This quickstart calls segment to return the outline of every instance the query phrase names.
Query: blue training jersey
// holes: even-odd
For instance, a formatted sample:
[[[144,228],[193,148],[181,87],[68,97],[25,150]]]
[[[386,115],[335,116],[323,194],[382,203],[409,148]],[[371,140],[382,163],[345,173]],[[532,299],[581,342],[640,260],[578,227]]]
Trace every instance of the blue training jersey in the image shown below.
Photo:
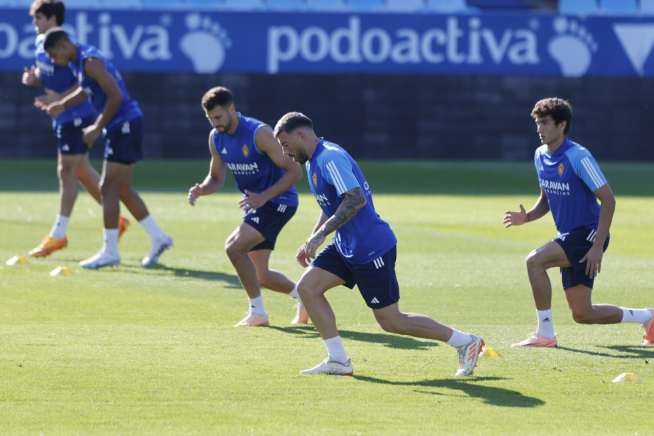
[[[267,154],[259,151],[256,145],[255,139],[257,131],[266,124],[256,119],[243,116],[239,113],[240,120],[236,130],[233,135],[226,133],[220,134],[214,129],[212,136],[212,140],[214,148],[224,161],[234,176],[238,189],[245,195],[245,190],[256,193],[262,192],[274,185],[286,173],[283,169],[277,166]],[[287,191],[270,200],[271,202],[294,207],[298,206],[298,196],[295,186],[291,186]]]
[[[578,228],[588,228],[597,229],[599,218],[600,206],[593,192],[607,183],[594,158],[587,149],[571,141],[566,138],[560,147],[551,155],[547,145],[543,145],[536,150],[535,157],[535,164],[540,182],[540,187],[545,191],[548,201],[558,232],[562,234]]]
[[[397,244],[397,240],[388,223],[382,220],[375,211],[370,188],[362,172],[354,160],[344,149],[337,145],[321,138],[310,160],[306,162],[306,167],[310,188],[324,213],[329,217],[333,216],[342,202],[342,194],[357,187],[361,188],[367,201],[366,205],[355,214],[353,218],[336,231],[334,238],[335,245],[340,254],[349,262],[355,264],[365,264],[389,251]]]
[[[77,80],[69,68],[57,65],[49,57],[43,46],[45,35],[41,34],[36,37],[35,46],[35,57],[36,65],[39,69],[41,81],[45,87],[59,93],[67,90],[77,84]],[[61,125],[72,121],[77,118],[84,118],[96,113],[90,101],[86,101],[70,107],[60,114],[54,121],[55,125]]]
[[[85,58],[97,58],[103,62],[107,71],[116,81],[123,95],[123,100],[117,111],[113,117],[105,127],[106,131],[122,126],[123,123],[137,118],[143,116],[137,102],[130,97],[121,75],[111,62],[106,59],[95,47],[83,44],[78,44],[76,63],[69,63],[69,65],[74,74],[78,77],[79,84],[90,98],[93,105],[99,114],[104,110],[107,100],[107,96],[97,82],[86,75],[83,67]]]

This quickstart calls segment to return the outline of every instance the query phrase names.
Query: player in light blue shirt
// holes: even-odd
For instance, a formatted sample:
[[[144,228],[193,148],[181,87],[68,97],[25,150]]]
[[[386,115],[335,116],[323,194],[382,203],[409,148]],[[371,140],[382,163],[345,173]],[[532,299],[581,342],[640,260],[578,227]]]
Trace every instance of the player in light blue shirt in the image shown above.
[[[537,310],[538,326],[536,333],[513,347],[551,347],[559,345],[554,331],[551,304],[551,284],[546,271],[550,268],[559,267],[567,300],[574,320],[579,323],[590,324],[641,323],[645,329],[643,343],[654,343],[654,309],[629,309],[606,304],[594,305],[591,300],[594,278],[600,273],[603,254],[609,244],[609,230],[615,209],[616,202],[608,183],[590,152],[580,145],[566,138],[572,119],[572,109],[568,101],[557,98],[549,98],[537,102],[531,114],[536,121],[538,134],[543,145],[535,151],[535,164],[541,190],[540,197],[533,208],[527,212],[520,203],[520,211],[507,211],[504,219],[505,227],[517,226],[539,219],[551,211],[558,231],[557,236],[545,245],[531,252],[527,258],[527,269]]]
[[[58,173],[60,191],[59,212],[49,233],[38,246],[28,253],[34,257],[44,257],[67,246],[67,227],[78,193],[78,181],[82,184],[86,190],[98,203],[103,204],[99,186],[100,177],[96,170],[90,165],[87,145],[82,141],[83,129],[93,124],[96,112],[89,100],[85,100],[68,108],[52,122],[57,143]],[[49,29],[62,25],[65,17],[65,6],[63,2],[51,0],[37,0],[32,3],[29,13],[33,17],[32,22],[38,35],[35,42],[35,64],[30,68],[25,68],[21,83],[30,86],[44,86],[48,94],[37,97],[37,104],[43,104],[54,101],[78,89],[77,79],[67,66],[58,66],[48,57],[43,45],[45,34]],[[128,223],[125,219],[123,223],[125,229]]]
[[[298,291],[312,321],[321,336],[329,355],[321,364],[300,373],[311,374],[319,373],[353,375],[353,367],[345,351],[337,329],[334,314],[324,294],[330,289],[342,285],[351,288],[357,285],[362,296],[373,312],[377,321],[385,331],[446,342],[456,348],[459,361],[457,376],[471,375],[484,342],[482,338],[452,329],[424,315],[401,313],[398,304],[400,296],[395,270],[397,240],[390,227],[375,211],[371,189],[361,170],[349,154],[339,146],[315,135],[312,121],[302,113],[293,112],[287,114],[278,121],[274,132],[286,156],[306,166],[310,188],[322,211],[312,234],[303,246],[299,248],[296,257],[299,263],[307,269],[298,283]],[[317,254],[318,250],[330,233],[334,233],[333,241]]]

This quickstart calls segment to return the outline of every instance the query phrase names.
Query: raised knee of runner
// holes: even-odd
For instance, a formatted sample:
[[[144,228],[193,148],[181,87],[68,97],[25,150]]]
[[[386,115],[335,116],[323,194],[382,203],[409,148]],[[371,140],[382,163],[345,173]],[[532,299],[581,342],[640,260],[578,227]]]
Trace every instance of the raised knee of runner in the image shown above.
[[[242,256],[247,255],[247,253],[235,240],[228,239],[225,244],[225,252],[229,258],[233,260]]]
[[[70,165],[59,164],[57,168],[57,173],[59,178],[63,181],[70,181],[72,180],[77,181],[77,173],[75,167]]]
[[[528,255],[525,261],[528,272],[538,272],[544,270],[543,265],[540,254],[535,250]]]
[[[297,291],[301,299],[303,300],[312,298],[318,295],[317,287],[310,284],[305,280],[300,279],[300,280],[297,284]]]

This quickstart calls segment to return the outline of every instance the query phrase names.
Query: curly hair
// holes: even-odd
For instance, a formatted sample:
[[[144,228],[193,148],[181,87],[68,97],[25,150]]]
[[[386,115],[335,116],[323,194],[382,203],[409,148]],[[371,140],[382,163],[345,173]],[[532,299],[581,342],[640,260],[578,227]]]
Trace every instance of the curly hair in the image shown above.
[[[566,121],[566,126],[564,130],[564,134],[567,135],[570,128],[572,117],[572,109],[569,101],[558,98],[548,98],[538,101],[531,112],[531,116],[535,118],[538,117],[545,117],[549,115],[551,116],[557,126],[563,121]]]

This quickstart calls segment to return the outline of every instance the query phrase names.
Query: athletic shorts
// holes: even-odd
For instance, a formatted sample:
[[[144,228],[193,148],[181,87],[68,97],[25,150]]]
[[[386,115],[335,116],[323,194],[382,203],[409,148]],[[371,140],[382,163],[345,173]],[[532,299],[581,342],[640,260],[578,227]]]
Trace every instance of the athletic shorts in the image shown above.
[[[283,228],[293,216],[298,208],[290,206],[274,203],[269,201],[259,208],[254,211],[244,215],[243,222],[253,227],[262,234],[265,240],[250,250],[253,251],[265,249],[274,250],[276,239]]]
[[[597,231],[590,228],[574,229],[568,233],[558,235],[552,240],[562,247],[572,267],[560,268],[564,290],[580,285],[583,285],[592,289],[594,281],[586,273],[586,262],[580,263],[580,260],[588,253],[594,242]],[[609,244],[609,237],[607,237],[602,250],[605,252]]]
[[[325,247],[312,262],[311,266],[325,270],[339,277],[345,281],[345,286],[351,289],[356,285],[369,308],[380,309],[391,305],[399,301],[399,286],[395,272],[396,252],[396,246],[381,256],[361,265],[350,263],[341,256],[333,242]]]
[[[56,124],[55,129],[55,135],[57,139],[57,153],[66,155],[85,154],[89,151],[88,147],[83,141],[83,129],[93,124],[96,118],[96,115],[91,115],[84,118],[76,118],[72,121],[61,124]]]
[[[142,116],[125,122],[119,126],[106,131],[105,136],[105,149],[104,158],[108,161],[126,164],[131,164],[142,159],[142,144],[144,136],[144,119]]]

